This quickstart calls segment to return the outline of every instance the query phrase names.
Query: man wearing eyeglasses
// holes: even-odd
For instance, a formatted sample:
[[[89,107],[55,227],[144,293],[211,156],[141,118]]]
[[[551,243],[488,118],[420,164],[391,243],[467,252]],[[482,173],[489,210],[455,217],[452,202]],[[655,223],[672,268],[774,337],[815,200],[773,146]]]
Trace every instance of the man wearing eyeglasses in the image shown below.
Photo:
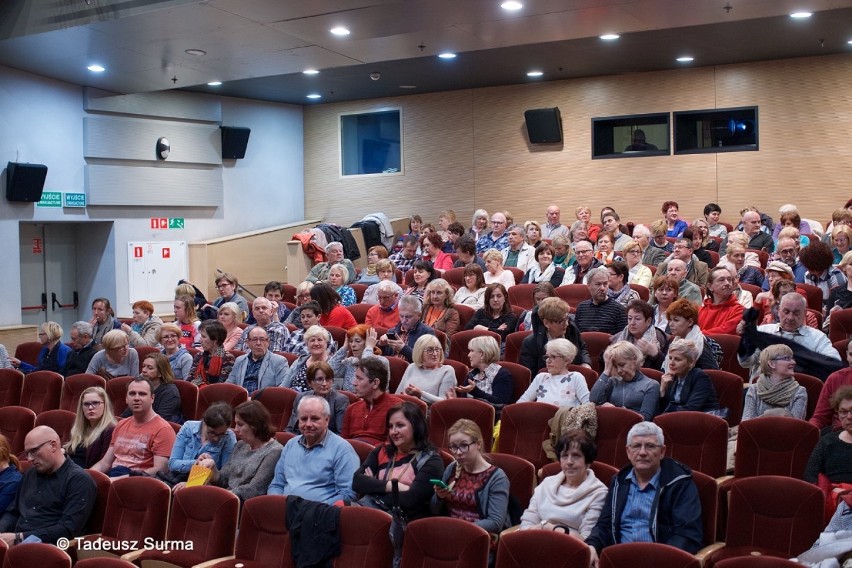
[[[587,284],[589,275],[592,270],[603,265],[600,261],[594,257],[594,251],[592,243],[586,240],[580,240],[573,245],[574,251],[576,258],[576,262],[565,270],[565,275],[562,281],[562,285],[575,284]]]
[[[78,321],[71,325],[70,332],[71,346],[73,350],[68,356],[63,374],[67,377],[76,374],[85,373],[91,360],[97,351],[93,338],[93,327],[89,322],[83,321]]]
[[[9,546],[25,542],[39,542],[55,544],[59,538],[71,539],[82,534],[95,502],[97,490],[93,479],[82,469],[64,454],[58,434],[51,427],[39,426],[27,433],[24,444],[27,459],[31,461],[31,467],[24,473],[13,501],[0,519],[0,538]]]
[[[699,260],[693,253],[693,243],[691,238],[680,238],[675,241],[671,258],[659,265],[658,273],[667,274],[669,264],[671,260],[680,260],[686,265],[686,279],[691,282],[700,287],[706,287],[709,274],[709,269],[707,264]]]
[[[661,428],[652,422],[641,422],[631,428],[627,436],[627,454],[630,462],[610,482],[609,492],[599,519],[586,542],[591,552],[591,567],[597,566],[600,551],[610,545],[634,542],[652,542],[670,545],[694,555],[701,547],[703,536],[701,506],[699,495],[690,470],[673,459],[665,457],[664,435]]]
[[[508,247],[507,221],[505,214],[497,212],[492,215],[491,221],[492,231],[483,235],[478,239],[476,247],[477,254],[481,256],[485,251],[492,248],[498,251]]]
[[[268,387],[280,385],[289,368],[289,364],[286,358],[270,351],[270,341],[266,330],[260,325],[247,329],[247,345],[250,351],[237,358],[226,382],[244,387],[251,397],[255,391]]]

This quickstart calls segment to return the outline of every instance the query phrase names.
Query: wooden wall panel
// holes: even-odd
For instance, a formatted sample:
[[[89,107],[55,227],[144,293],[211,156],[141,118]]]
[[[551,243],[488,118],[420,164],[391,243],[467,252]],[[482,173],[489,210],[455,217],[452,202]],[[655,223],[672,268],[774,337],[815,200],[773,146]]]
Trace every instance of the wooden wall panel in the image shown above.
[[[466,226],[475,207],[507,209],[520,223],[529,218],[542,219],[549,202],[561,204],[564,220],[572,220],[575,205],[585,203],[595,211],[606,205],[615,206],[625,220],[648,221],[661,217],[660,206],[665,199],[677,199],[687,221],[701,215],[704,205],[713,200],[722,206],[724,219],[733,220],[742,207],[755,203],[777,217],[777,208],[785,202],[796,202],[803,215],[824,219],[837,206],[848,200],[852,166],[849,138],[852,128],[852,54],[549,82],[306,107],[305,112],[306,215],[349,224],[370,211],[381,210],[392,216],[419,213],[433,223],[441,209],[454,208]],[[600,160],[591,160],[591,121],[593,117],[752,105],[760,106],[760,152],[750,152]],[[373,109],[384,106],[402,106],[405,136],[405,176],[341,179],[338,172],[337,113]],[[566,140],[561,146],[528,145],[523,116],[524,109],[559,106]]]

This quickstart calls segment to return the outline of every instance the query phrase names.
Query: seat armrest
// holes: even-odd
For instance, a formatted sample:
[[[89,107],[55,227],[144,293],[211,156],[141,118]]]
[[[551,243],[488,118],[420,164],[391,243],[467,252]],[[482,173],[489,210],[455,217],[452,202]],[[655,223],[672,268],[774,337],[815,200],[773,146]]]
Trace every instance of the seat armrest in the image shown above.
[[[236,560],[236,556],[226,556],[218,558],[209,560],[199,564],[194,565],[193,568],[207,568],[216,564],[220,562],[231,560]]]
[[[717,542],[700,549],[695,555],[701,564],[703,566],[709,556],[716,551],[724,547],[727,544],[724,542]]]

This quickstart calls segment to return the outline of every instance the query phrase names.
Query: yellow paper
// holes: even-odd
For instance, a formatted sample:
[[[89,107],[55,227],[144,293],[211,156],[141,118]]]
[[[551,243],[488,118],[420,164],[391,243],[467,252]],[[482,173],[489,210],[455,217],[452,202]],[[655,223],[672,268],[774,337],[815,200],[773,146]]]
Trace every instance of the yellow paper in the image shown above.
[[[195,465],[191,468],[186,486],[188,487],[206,485],[212,474],[212,470],[208,468],[199,465]]]

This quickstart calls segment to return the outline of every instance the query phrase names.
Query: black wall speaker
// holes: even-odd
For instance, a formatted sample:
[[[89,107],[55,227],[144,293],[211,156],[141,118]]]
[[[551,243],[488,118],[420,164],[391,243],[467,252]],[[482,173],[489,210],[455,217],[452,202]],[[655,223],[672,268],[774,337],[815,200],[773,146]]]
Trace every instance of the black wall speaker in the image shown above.
[[[9,162],[7,166],[6,179],[6,196],[8,201],[23,202],[38,202],[41,198],[44,185],[48,169],[47,166],[39,164],[17,163]]]
[[[246,127],[231,127],[221,126],[222,156],[223,159],[243,159],[245,156],[246,149],[250,134],[250,129]]]
[[[529,141],[534,144],[543,143],[557,143],[562,142],[562,129],[561,116],[558,107],[526,110],[524,114],[528,133]]]

